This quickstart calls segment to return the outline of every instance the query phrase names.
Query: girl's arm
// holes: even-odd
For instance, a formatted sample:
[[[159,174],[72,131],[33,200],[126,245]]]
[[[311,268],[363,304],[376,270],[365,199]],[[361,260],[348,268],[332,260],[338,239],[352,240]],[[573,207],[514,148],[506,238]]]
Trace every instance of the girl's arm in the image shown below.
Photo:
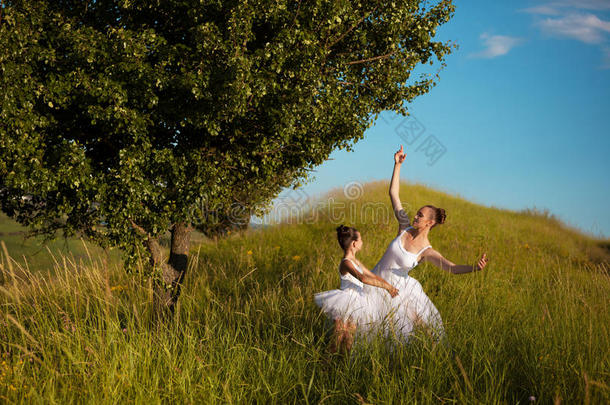
[[[482,270],[486,266],[488,261],[486,253],[484,253],[475,265],[458,265],[443,257],[440,253],[433,249],[427,249],[422,255],[421,262],[428,262],[443,270],[449,271],[453,274],[462,274]]]
[[[391,284],[387,283],[387,281],[381,277],[371,272],[363,263],[356,259],[357,264],[358,264],[363,271],[364,274],[370,277],[376,278],[378,280],[383,283],[386,283],[391,286]],[[399,291],[397,290],[396,290],[397,292]]]
[[[341,265],[342,274],[349,273],[363,283],[366,284],[385,289],[393,297],[398,294],[398,290],[381,278],[375,275],[369,271],[365,269],[360,273],[349,260],[344,260]]]
[[[399,196],[400,176],[400,168],[402,163],[406,159],[406,155],[403,150],[402,144],[400,150],[395,153],[394,158],[394,162],[395,162],[390,184],[389,193],[390,198],[395,216],[399,223],[398,234],[404,229],[409,226],[410,222],[408,217],[402,206]]]

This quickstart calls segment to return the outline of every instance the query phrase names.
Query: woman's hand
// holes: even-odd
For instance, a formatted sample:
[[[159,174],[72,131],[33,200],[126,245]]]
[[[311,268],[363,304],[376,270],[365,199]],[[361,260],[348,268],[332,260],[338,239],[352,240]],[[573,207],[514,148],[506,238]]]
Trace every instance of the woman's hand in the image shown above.
[[[478,270],[481,270],[487,265],[488,259],[485,252],[482,256],[479,260],[476,265]]]
[[[388,289],[388,291],[392,298],[396,297],[398,294],[399,290],[392,286]]]
[[[406,158],[406,154],[403,149],[403,147],[401,144],[400,149],[400,150],[396,152],[394,156],[395,164],[402,164]]]

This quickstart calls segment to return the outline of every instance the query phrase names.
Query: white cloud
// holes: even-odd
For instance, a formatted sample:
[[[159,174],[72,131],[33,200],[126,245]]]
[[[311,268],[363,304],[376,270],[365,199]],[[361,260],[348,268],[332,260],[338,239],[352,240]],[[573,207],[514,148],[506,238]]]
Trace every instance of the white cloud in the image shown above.
[[[610,1],[606,0],[563,0],[551,3],[559,7],[570,7],[583,9],[596,10],[610,10]]]
[[[610,1],[606,0],[564,0],[562,1],[556,1],[548,2],[542,5],[527,8],[519,10],[519,11],[532,14],[553,15],[559,15],[566,9],[597,10],[610,10]]]
[[[537,6],[519,10],[519,11],[528,13],[532,14],[553,15],[558,15],[560,14],[560,10],[559,10],[555,7],[551,5],[540,5],[542,6]]]
[[[583,42],[592,44],[604,42],[606,33],[610,33],[610,21],[605,21],[592,14],[581,14],[572,13],[558,18],[547,18],[536,23],[544,33],[551,36],[566,37],[579,40]]]
[[[538,27],[542,33],[549,37],[566,38],[573,39],[588,44],[600,45],[603,57],[603,69],[610,69],[610,48],[608,44],[610,40],[610,21],[604,20],[597,15],[593,14],[610,10],[610,0],[557,0],[555,1],[548,1],[540,5],[518,10],[535,16],[534,25]]]
[[[521,38],[499,35],[495,35],[491,36],[484,32],[480,37],[483,41],[485,49],[479,52],[470,55],[471,57],[480,58],[494,58],[508,53],[511,49],[519,44],[523,41]]]

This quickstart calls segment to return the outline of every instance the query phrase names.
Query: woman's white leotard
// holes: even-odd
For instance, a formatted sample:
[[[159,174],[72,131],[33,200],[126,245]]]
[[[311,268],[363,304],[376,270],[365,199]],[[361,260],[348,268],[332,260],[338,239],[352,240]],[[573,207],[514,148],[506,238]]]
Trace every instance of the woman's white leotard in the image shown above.
[[[407,251],[402,244],[402,236],[412,226],[409,226],[398,235],[389,245],[384,254],[372,271],[399,290],[398,296],[392,298],[388,295],[379,294],[378,289],[363,286],[363,292],[367,295],[377,295],[376,302],[377,312],[375,318],[386,334],[395,334],[399,337],[407,339],[416,325],[421,324],[431,328],[436,337],[442,337],[444,333],[440,313],[425,293],[419,281],[409,276],[409,272],[418,264],[420,254],[431,246],[427,246],[416,253]]]

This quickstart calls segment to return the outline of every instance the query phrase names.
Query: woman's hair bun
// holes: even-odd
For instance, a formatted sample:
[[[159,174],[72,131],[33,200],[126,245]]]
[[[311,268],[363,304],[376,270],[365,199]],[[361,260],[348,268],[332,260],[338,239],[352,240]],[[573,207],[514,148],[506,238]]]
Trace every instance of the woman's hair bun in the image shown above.
[[[437,223],[442,224],[445,222],[446,218],[446,211],[442,208],[438,208],[437,211]]]

